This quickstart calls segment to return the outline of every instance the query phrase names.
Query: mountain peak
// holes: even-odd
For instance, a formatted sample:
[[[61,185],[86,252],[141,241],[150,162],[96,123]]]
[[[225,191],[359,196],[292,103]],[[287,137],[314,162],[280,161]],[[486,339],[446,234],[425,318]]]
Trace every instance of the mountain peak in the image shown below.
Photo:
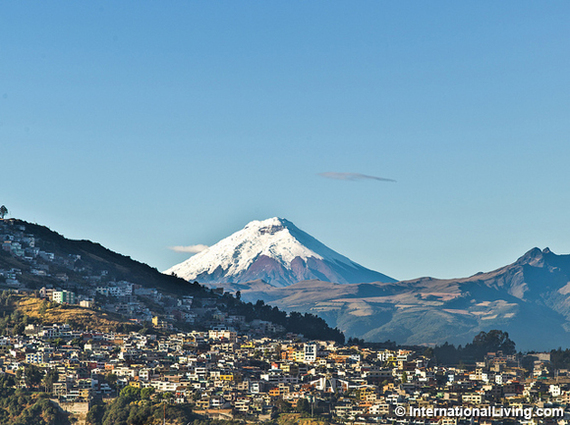
[[[209,248],[164,272],[173,273],[188,280],[197,280],[204,283],[241,283],[257,279],[261,279],[275,286],[287,286],[302,280],[317,279],[340,283],[356,283],[377,281],[390,282],[396,281],[387,276],[365,268],[329,248],[284,218],[275,217],[260,221],[256,220],[247,224],[242,230],[238,231]]]
[[[286,227],[288,223],[293,224],[285,219],[277,217],[273,217],[262,221],[256,220],[250,222],[246,225],[244,229],[256,229],[262,233],[270,233],[272,234]]]
[[[521,265],[528,265],[541,267],[544,263],[544,255],[552,252],[547,248],[545,248],[544,251],[537,247],[534,247],[527,252],[516,261],[516,264]]]

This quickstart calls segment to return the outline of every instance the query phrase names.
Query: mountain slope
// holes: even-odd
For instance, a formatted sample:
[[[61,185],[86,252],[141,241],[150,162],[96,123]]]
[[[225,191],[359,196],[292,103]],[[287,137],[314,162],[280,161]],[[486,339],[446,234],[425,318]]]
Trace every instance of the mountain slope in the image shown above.
[[[211,247],[191,257],[187,260],[165,271],[165,275],[173,273],[187,280],[196,280],[202,283],[239,283],[259,279],[278,287],[287,286],[300,281],[313,279],[341,283],[354,283],[380,281],[385,282],[395,282],[392,278],[366,268],[335,252],[287,220],[277,217],[261,221],[252,221],[241,230],[222,240]]]
[[[385,341],[389,339],[399,343],[418,344],[467,343],[481,330],[499,329],[507,331],[520,349],[546,349],[570,344],[570,255],[557,255],[546,249],[533,248],[512,264],[487,273],[480,273],[467,278],[442,280],[427,277],[395,283],[374,283],[343,285],[319,281],[300,282],[286,288],[272,288],[258,284],[233,285],[235,290],[240,289],[244,300],[261,299],[286,310],[294,310],[313,313],[325,318],[330,326],[336,326],[348,336],[363,338],[369,341]]]

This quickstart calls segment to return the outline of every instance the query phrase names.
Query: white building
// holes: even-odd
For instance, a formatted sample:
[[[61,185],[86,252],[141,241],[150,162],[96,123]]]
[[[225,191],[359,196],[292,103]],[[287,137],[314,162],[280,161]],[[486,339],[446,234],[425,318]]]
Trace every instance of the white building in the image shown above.
[[[64,290],[60,290],[62,291],[54,291],[52,295],[52,299],[53,301],[61,304],[64,303],[71,304],[75,304],[75,293],[70,291]]]

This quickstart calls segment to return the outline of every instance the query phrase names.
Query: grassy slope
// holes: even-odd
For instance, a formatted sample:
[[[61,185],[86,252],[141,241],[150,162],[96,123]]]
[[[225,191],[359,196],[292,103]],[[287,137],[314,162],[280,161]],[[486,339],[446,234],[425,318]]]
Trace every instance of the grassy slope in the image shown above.
[[[37,298],[22,296],[16,301],[16,308],[23,314],[43,324],[50,325],[56,323],[60,324],[69,323],[82,329],[95,329],[107,332],[116,330],[118,326],[127,323],[118,315],[108,313],[75,306],[66,306],[60,305],[46,309],[45,313],[41,315],[40,310],[43,300]]]

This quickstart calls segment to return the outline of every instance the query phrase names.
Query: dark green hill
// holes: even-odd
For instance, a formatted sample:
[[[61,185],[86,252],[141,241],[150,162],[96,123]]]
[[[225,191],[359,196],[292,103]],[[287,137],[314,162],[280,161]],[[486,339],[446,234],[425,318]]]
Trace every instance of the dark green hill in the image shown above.
[[[74,269],[83,269],[83,275],[100,275],[102,271],[106,271],[117,280],[129,280],[147,287],[158,287],[163,290],[177,294],[192,295],[199,293],[204,294],[208,292],[206,288],[183,280],[176,277],[162,274],[157,269],[126,256],[112,251],[97,243],[87,240],[71,240],[44,226],[30,223],[21,220],[13,219],[4,221],[13,223],[6,227],[13,228],[19,225],[25,226],[25,234],[30,234],[40,239],[42,250],[53,253],[63,258],[71,256],[82,256],[74,264]],[[12,259],[8,261],[4,255],[0,260],[0,266],[3,259],[5,263],[15,266],[25,266],[23,262]]]

